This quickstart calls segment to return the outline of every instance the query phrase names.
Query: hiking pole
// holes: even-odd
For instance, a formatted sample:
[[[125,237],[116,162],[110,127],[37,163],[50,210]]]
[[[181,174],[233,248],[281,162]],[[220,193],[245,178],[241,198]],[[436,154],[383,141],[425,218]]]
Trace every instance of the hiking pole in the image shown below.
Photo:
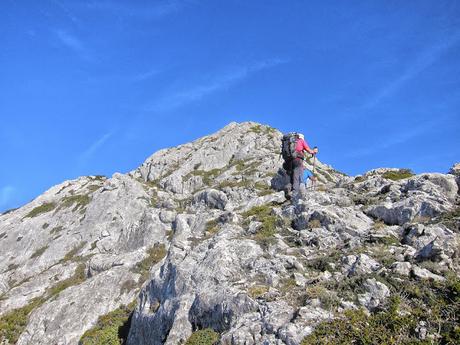
[[[315,174],[316,160],[316,154],[314,154],[313,157],[313,166],[312,173],[313,177],[312,184],[312,190],[315,190],[316,188],[316,178]],[[315,149],[317,149],[317,147],[312,148]]]

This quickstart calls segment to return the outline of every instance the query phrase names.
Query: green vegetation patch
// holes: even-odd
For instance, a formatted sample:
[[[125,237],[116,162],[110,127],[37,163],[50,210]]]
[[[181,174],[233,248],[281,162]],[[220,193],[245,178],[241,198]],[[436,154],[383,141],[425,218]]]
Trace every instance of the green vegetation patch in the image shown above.
[[[408,315],[399,315],[398,308],[400,300],[396,297],[391,300],[389,308],[387,310],[373,314],[369,318],[363,310],[349,310],[345,312],[344,318],[340,318],[333,321],[320,324],[313,332],[302,341],[301,345],[320,344],[401,344],[416,343],[423,344],[414,335],[417,322]],[[405,338],[405,342],[400,340]],[[429,345],[429,342],[424,343]]]
[[[263,285],[256,285],[249,288],[248,291],[249,296],[254,299],[259,298],[260,298],[266,293],[269,291],[269,286]]]
[[[0,317],[0,341],[6,339],[11,344],[15,344],[28,323],[28,318],[31,312],[42,305],[51,298],[56,296],[66,288],[82,283],[86,279],[85,268],[85,264],[81,263],[76,269],[72,277],[59,282],[47,290],[44,296],[38,297],[33,299],[26,305],[20,308],[12,310]],[[17,286],[29,280],[29,278],[17,285]]]
[[[455,231],[460,231],[460,207],[456,207],[456,208],[448,212],[444,213],[440,216],[440,221],[444,224],[451,229]]]
[[[205,235],[207,236],[211,236],[215,234],[219,231],[219,224],[218,219],[212,219],[206,223],[205,231]]]
[[[131,320],[131,316],[135,306],[135,301],[127,306],[123,306],[105,315],[100,316],[95,326],[91,329],[85,332],[79,341],[79,345],[121,345],[126,343]]]
[[[148,256],[138,263],[136,265],[133,269],[133,272],[141,274],[141,277],[139,281],[140,285],[148,279],[149,272],[151,267],[159,262],[166,256],[167,252],[164,244],[157,243],[152,247],[150,247],[147,251]]]
[[[212,184],[214,179],[218,176],[223,173],[223,171],[227,168],[223,167],[225,168],[217,169],[218,168],[207,171],[203,170],[194,170],[185,176],[184,175],[184,180],[186,181],[191,178],[189,177],[195,176],[199,176],[201,177],[204,184],[208,186]]]
[[[389,179],[395,181],[396,181],[412,177],[415,174],[409,169],[400,169],[396,171],[388,171],[383,174],[382,175],[383,178]]]
[[[61,292],[69,287],[74,286],[80,284],[86,280],[86,266],[84,263],[80,263],[77,267],[73,275],[70,277],[57,283],[57,284],[53,286],[48,290],[48,294],[49,298],[56,296]]]
[[[74,195],[68,196],[63,198],[59,207],[59,209],[73,207],[72,211],[82,210],[88,205],[91,200],[90,196],[87,194],[76,194],[78,195]]]
[[[19,337],[24,330],[27,324],[28,320],[28,315],[36,308],[42,305],[46,300],[41,297],[32,299],[27,305],[20,308],[12,310],[0,317],[0,341],[6,339],[10,344],[14,344],[18,341]]]
[[[216,344],[219,340],[219,334],[213,330],[209,328],[201,330],[199,330],[194,332],[186,342],[185,345],[212,345]]]
[[[44,246],[38,249],[32,254],[30,258],[35,258],[40,256],[47,250],[49,246],[47,245],[45,246]]]
[[[36,207],[29,212],[24,218],[28,218],[26,217],[32,218],[44,213],[50,212],[56,208],[56,204],[52,202],[53,203],[45,203],[41,205]]]
[[[71,261],[78,261],[76,254],[88,243],[85,241],[83,241],[73,248],[67,252],[63,259],[62,259],[60,263],[63,263]]]
[[[272,134],[276,132],[276,129],[269,126],[257,124],[251,127],[248,132],[250,133],[263,134]]]
[[[53,235],[57,234],[63,230],[63,226],[57,226],[50,230],[50,234]]]
[[[88,189],[90,193],[92,193],[100,189],[103,186],[97,185],[91,185],[86,188]]]
[[[276,228],[277,224],[281,221],[277,216],[272,213],[273,211],[272,207],[268,204],[264,204],[266,205],[256,206],[247,211],[242,214],[245,219],[244,225],[249,225],[249,217],[253,217],[257,221],[261,222],[262,224],[260,228],[254,236],[254,239],[263,245],[267,246],[272,243],[273,243],[276,232]]]
[[[302,345],[317,344],[430,344],[460,344],[460,328],[459,324],[460,306],[460,278],[453,273],[447,273],[445,282],[435,282],[425,281],[416,283],[409,281],[402,283],[400,279],[394,279],[390,276],[373,276],[378,280],[386,284],[392,290],[392,295],[385,306],[368,316],[363,310],[349,310],[341,317],[335,320],[321,323],[313,332],[303,340]],[[362,284],[365,277],[349,279],[332,288],[340,293],[345,284],[356,294],[362,293]],[[417,336],[417,328],[420,322],[424,321],[428,334],[427,340],[420,340]]]

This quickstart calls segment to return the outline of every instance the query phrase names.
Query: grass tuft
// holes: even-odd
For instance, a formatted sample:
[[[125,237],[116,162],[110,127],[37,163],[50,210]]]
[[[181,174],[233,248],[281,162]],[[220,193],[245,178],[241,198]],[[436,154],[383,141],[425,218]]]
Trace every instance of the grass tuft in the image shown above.
[[[32,218],[37,216],[41,214],[49,212],[55,209],[56,205],[55,203],[45,203],[41,205],[36,207],[29,212],[24,218]]]

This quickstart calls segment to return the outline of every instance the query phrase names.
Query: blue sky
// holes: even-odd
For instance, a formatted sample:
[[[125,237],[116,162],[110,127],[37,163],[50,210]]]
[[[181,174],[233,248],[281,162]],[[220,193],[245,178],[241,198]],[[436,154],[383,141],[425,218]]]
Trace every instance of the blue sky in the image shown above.
[[[285,131],[296,130],[304,132],[308,142],[319,147],[321,160],[349,174],[358,174],[375,167],[406,167],[418,172],[433,171],[446,172],[460,157],[460,1],[355,1],[189,0],[155,1],[1,0],[0,5],[0,140],[1,149],[0,190],[0,211],[22,205],[57,183],[83,175],[95,174],[112,175],[115,171],[126,172],[138,166],[151,154],[161,148],[178,145],[215,131],[232,121],[258,121]]]

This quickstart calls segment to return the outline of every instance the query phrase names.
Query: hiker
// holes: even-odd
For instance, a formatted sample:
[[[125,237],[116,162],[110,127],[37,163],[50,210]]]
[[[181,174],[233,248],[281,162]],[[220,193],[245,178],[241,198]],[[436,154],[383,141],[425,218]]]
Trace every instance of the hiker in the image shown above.
[[[292,175],[291,179],[292,187],[292,191],[293,195],[297,194],[300,188],[300,184],[302,181],[303,176],[304,168],[303,162],[305,158],[305,151],[314,156],[319,150],[316,148],[312,150],[304,139],[304,135],[299,133],[299,138],[296,143],[295,152],[296,150],[296,156],[292,162]]]
[[[305,156],[305,152],[314,155],[318,152],[318,148],[311,149],[305,140],[303,134],[297,133],[289,133],[284,135],[282,141],[282,155],[285,161],[283,166],[290,178],[290,187],[287,193],[288,199],[292,194],[294,195],[298,193],[300,189],[300,185],[302,181],[304,168],[303,163]]]
[[[314,187],[314,186],[316,182],[316,178],[311,170],[309,170],[305,163],[304,161],[304,167],[303,178],[302,182],[307,190],[308,186],[310,180],[310,187]]]

